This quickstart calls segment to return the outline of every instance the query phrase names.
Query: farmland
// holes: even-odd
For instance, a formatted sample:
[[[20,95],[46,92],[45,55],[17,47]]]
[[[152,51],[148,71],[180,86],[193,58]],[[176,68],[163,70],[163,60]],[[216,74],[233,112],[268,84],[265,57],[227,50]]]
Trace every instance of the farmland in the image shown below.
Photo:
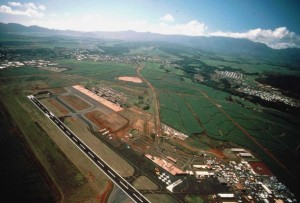
[[[161,110],[160,110],[162,122],[166,123],[176,129],[189,135],[200,136],[204,133],[215,139],[223,141],[229,141],[249,148],[261,155],[268,164],[271,164],[273,169],[278,172],[280,167],[275,167],[271,160],[266,161],[266,157],[261,151],[257,150],[254,143],[245,135],[244,131],[239,130],[242,128],[252,136],[263,146],[267,149],[273,152],[277,152],[282,155],[286,153],[293,154],[299,144],[299,136],[297,135],[296,128],[293,123],[287,123],[285,119],[274,114],[268,114],[262,106],[244,100],[240,97],[236,97],[244,107],[238,103],[230,102],[226,99],[230,94],[220,91],[200,83],[194,83],[190,86],[190,81],[184,78],[182,80],[172,69],[167,73],[163,73],[163,71],[153,64],[149,64],[142,72],[145,78],[149,79],[153,83],[159,94]],[[283,160],[287,164],[292,159]],[[289,170],[296,172],[296,168]]]
[[[123,176],[139,189],[146,192],[150,200],[157,201],[202,201],[202,197],[206,200],[211,197],[214,186],[225,191],[212,177],[200,183],[193,176],[187,176],[186,182],[178,187],[174,194],[165,191],[165,184],[159,178],[165,171],[151,160],[145,159],[144,155],[148,153],[169,161],[183,171],[195,171],[193,164],[203,165],[209,160],[228,165],[228,159],[237,161],[239,157],[232,153],[226,152],[227,148],[236,147],[243,147],[254,156],[246,159],[262,173],[277,175],[292,186],[296,184],[290,181],[299,179],[299,165],[294,165],[299,159],[299,120],[297,106],[291,106],[296,98],[285,97],[279,90],[260,84],[258,79],[274,71],[278,74],[287,75],[293,74],[296,70],[284,68],[281,64],[274,65],[270,62],[242,59],[238,62],[230,57],[220,55],[214,58],[207,53],[196,50],[157,43],[154,47],[152,43],[147,44],[114,42],[96,42],[92,40],[88,43],[63,40],[62,44],[65,48],[64,50],[53,48],[54,44],[43,45],[44,54],[28,53],[21,48],[19,50],[9,49],[14,46],[7,41],[7,58],[16,54],[16,60],[27,60],[31,57],[37,60],[49,60],[65,70],[61,72],[54,72],[27,65],[0,70],[1,97],[18,125],[30,143],[41,143],[35,148],[46,147],[41,149],[44,155],[40,158],[53,177],[62,193],[72,191],[75,195],[68,195],[69,201],[86,198],[93,199],[96,195],[104,201],[113,190],[113,184],[93,165],[86,166],[85,158],[77,148],[69,146],[67,139],[63,139],[58,129],[54,130],[50,123],[25,100],[25,95],[38,94],[45,91],[50,93],[40,97],[40,101],[75,133],[98,153]],[[79,85],[83,88],[104,87],[114,94],[122,93],[127,100],[119,110],[115,111],[98,102],[91,97],[73,88],[74,85]],[[282,105],[277,102],[265,100],[241,91],[241,87],[257,89],[270,93],[287,100],[287,104]],[[184,140],[165,132],[158,136],[155,116],[157,112],[162,123],[175,132],[183,133],[188,137]],[[59,180],[58,174],[62,171],[67,171],[65,179]],[[206,193],[196,187],[202,188],[207,183],[210,192]],[[32,118],[28,122],[22,123],[19,116]],[[31,49],[35,49],[36,43],[33,39],[29,44]],[[241,74],[242,80],[227,76]],[[96,89],[103,101],[105,94]],[[40,127],[34,127],[31,121],[37,122]],[[217,74],[221,71],[228,71],[227,75]],[[82,196],[74,191],[84,191]],[[199,196],[195,196],[199,191],[204,193]],[[51,168],[51,162],[58,166]],[[32,130],[33,138],[28,137]],[[181,189],[187,193],[178,193]],[[154,112],[156,105],[160,108]],[[171,181],[177,180],[175,175]],[[92,192],[87,192],[92,187]],[[111,103],[117,103],[112,99]],[[55,150],[49,150],[52,146]],[[183,185],[191,188],[186,189]],[[41,133],[41,137],[36,136]]]

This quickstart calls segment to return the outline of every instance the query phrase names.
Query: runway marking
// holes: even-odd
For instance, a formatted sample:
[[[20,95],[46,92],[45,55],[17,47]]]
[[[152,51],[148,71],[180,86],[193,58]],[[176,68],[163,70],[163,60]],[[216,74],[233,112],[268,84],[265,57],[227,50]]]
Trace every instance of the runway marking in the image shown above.
[[[106,170],[114,177],[116,177],[110,170]]]
[[[76,142],[78,142],[78,140],[74,137],[71,138]]]
[[[143,202],[134,192],[133,194],[134,196],[142,202]]]
[[[86,148],[80,143],[80,146],[84,149]]]
[[[128,189],[129,189],[127,185],[125,185],[121,180],[120,183],[121,184]]]
[[[65,132],[69,135],[71,135],[69,131],[67,131]]]
[[[90,152],[87,153],[94,158],[94,155]]]
[[[55,119],[54,121],[58,124],[58,121]]]
[[[104,166],[98,159],[97,161],[103,168]]]

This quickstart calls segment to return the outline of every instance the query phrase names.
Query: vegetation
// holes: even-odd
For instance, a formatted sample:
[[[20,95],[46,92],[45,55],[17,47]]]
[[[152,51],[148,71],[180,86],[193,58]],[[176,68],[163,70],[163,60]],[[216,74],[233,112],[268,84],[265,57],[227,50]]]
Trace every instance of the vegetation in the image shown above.
[[[23,91],[30,93],[36,89],[39,89],[68,86],[81,83],[100,82],[126,94],[129,98],[127,107],[135,106],[152,113],[152,100],[145,83],[137,84],[129,84],[116,79],[120,76],[136,76],[136,63],[108,61],[78,60],[71,54],[78,49],[95,55],[126,56],[154,57],[150,60],[138,61],[146,65],[141,71],[142,76],[153,85],[158,95],[160,106],[160,117],[162,122],[188,135],[187,144],[204,147],[213,146],[208,140],[213,138],[217,142],[230,142],[249,148],[279,173],[283,170],[269,157],[266,151],[272,152],[280,161],[288,166],[294,166],[289,168],[298,177],[299,166],[295,166],[291,163],[299,162],[299,147],[300,143],[299,130],[299,108],[293,108],[277,102],[272,103],[244,93],[239,90],[246,84],[254,88],[259,88],[258,82],[279,88],[284,94],[292,97],[297,100],[299,95],[298,89],[296,88],[299,74],[299,64],[283,64],[271,58],[263,59],[251,56],[234,56],[226,54],[208,53],[195,48],[173,45],[165,43],[154,43],[105,42],[94,39],[79,40],[75,38],[41,36],[37,37],[11,35],[12,39],[8,35],[1,37],[1,61],[10,60],[28,60],[37,59],[50,60],[68,69],[61,73],[57,73],[43,70],[30,66],[0,70],[0,76],[1,92],[5,92],[1,97],[21,130],[26,135],[31,134],[37,143],[41,143],[41,151],[47,155],[46,159],[58,165],[66,159],[57,148],[55,152],[46,150],[55,146],[41,129],[29,121],[21,121],[22,117],[30,117],[29,113],[20,107],[21,103],[26,103]],[[71,167],[70,174],[66,174],[66,178],[75,182],[70,185],[75,188],[82,184],[83,179],[73,181],[79,172],[67,161],[62,167],[64,171]],[[242,80],[219,76],[216,71],[225,71],[244,74]],[[290,87],[285,85],[287,80],[292,80],[295,87],[290,91]],[[186,201],[202,201],[197,197],[187,196]],[[163,56],[165,60],[156,60],[158,56]],[[60,169],[53,166],[57,174]],[[155,195],[150,198],[156,199]]]

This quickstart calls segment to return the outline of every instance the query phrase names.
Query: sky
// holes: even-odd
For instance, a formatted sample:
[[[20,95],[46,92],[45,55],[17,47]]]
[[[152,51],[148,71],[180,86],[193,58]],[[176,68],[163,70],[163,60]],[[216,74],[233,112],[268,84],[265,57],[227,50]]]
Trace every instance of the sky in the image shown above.
[[[178,34],[194,36],[218,36],[248,39],[257,42],[264,43],[270,47],[277,49],[296,47],[300,48],[300,0],[83,0],[30,0],[8,1],[0,0],[0,22],[7,23],[19,23],[25,25],[35,25],[55,29],[85,31],[117,31],[132,30],[140,32],[149,32],[165,34]]]

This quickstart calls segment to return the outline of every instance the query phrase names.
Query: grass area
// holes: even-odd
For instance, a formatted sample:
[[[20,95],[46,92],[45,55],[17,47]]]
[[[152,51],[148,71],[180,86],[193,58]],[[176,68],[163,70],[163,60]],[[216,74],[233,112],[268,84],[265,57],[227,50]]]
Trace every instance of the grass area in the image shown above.
[[[41,167],[37,162],[29,149],[27,144],[22,134],[18,128],[12,121],[10,116],[0,102],[0,144],[1,150],[6,153],[1,153],[0,158],[3,163],[5,163],[5,167],[1,167],[1,184],[4,186],[1,190],[1,197],[2,201],[13,202],[57,202],[60,198],[59,194],[55,191],[55,187],[51,187],[49,177],[42,171]]]
[[[32,67],[28,66],[29,67],[22,67],[8,68],[0,71],[0,76],[3,77],[21,76],[28,75],[37,75],[36,77],[40,77],[42,76],[38,76],[39,75],[48,74],[52,74],[48,72],[50,71],[42,70]]]
[[[175,203],[179,201],[177,201],[171,196],[167,194],[146,194],[145,197],[151,202],[158,202],[171,203]]]
[[[26,97],[22,95],[17,97],[7,94],[6,93],[3,101],[10,114],[24,135],[26,139],[38,160],[42,163],[46,170],[57,182],[62,191],[66,191],[70,192],[75,190],[86,182],[84,177],[72,163],[57,146],[48,136],[38,124],[34,122],[30,119],[23,119],[26,118],[38,118],[42,114],[35,109],[31,111],[32,105],[28,102],[30,102]],[[62,172],[65,175],[61,176]],[[24,107],[26,110],[25,112]]]
[[[185,202],[190,203],[204,203],[204,201],[200,196],[194,195],[189,195],[185,196]]]
[[[116,63],[102,62],[85,61],[69,60],[61,60],[57,62],[70,68],[68,69],[70,70],[66,71],[65,70],[65,74],[71,74],[83,76],[99,80],[110,81],[116,81],[118,77],[123,76],[136,76],[135,68],[133,65],[127,64]]]
[[[36,68],[30,67],[20,67],[18,68],[11,68],[5,69],[0,71],[0,77],[3,82],[7,84],[16,84],[23,85],[27,83],[28,82],[38,81],[42,81],[52,87],[56,87],[71,86],[77,84],[81,81],[83,80],[83,78],[79,78],[75,76],[67,76],[60,73],[55,73],[50,71],[42,70]],[[26,89],[24,86],[22,89]]]
[[[64,96],[60,96],[59,99],[60,99],[69,106],[76,111],[80,111],[85,110],[91,107],[91,105],[83,100],[83,99],[75,95],[62,95]]]
[[[58,101],[52,98],[48,99],[43,99],[39,101],[44,105],[53,113],[58,117],[65,116],[69,114],[70,113],[68,109],[67,109]]]
[[[134,181],[133,185],[136,189],[141,190],[157,190],[158,188],[158,186],[148,178],[145,176],[141,176],[139,177]]]

